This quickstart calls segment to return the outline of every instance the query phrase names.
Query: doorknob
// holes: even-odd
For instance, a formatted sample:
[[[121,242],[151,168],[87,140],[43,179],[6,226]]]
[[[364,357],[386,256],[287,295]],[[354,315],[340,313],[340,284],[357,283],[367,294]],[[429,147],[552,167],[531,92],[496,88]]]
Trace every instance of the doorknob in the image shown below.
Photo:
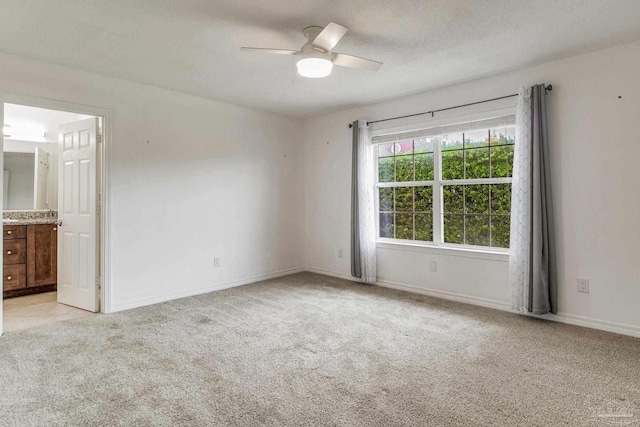
[[[11,255],[12,253],[11,249],[10,251],[9,249],[7,252],[7,255]]]
[[[12,276],[7,276],[7,280],[11,280],[12,278]]]

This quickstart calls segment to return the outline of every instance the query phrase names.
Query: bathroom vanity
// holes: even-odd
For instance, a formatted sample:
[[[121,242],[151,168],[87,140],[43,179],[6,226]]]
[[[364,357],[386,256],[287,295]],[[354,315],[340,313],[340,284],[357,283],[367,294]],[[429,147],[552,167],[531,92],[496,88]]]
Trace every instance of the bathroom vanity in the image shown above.
[[[22,213],[9,211],[4,211],[3,226],[3,297],[7,298],[37,293],[55,291],[57,287],[57,237],[58,221],[56,211],[26,211]]]

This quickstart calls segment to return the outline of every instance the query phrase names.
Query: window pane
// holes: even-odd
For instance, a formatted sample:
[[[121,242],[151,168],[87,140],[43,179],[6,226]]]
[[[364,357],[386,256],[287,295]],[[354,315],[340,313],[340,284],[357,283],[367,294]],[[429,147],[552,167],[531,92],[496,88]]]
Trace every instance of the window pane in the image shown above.
[[[379,229],[380,233],[380,237],[390,238],[394,238],[394,230],[393,213],[380,213],[379,217],[380,219]]]
[[[466,234],[465,239],[465,244],[481,246],[489,246],[490,242],[489,237],[489,215],[465,215],[465,230]]]
[[[396,214],[396,239],[404,239],[413,240],[413,214]]]
[[[459,179],[464,179],[464,152],[461,150],[457,150],[455,151],[443,151],[441,155],[442,155],[442,177],[444,180]]]
[[[394,207],[393,198],[393,188],[379,188],[379,211],[393,211],[393,205]]]
[[[464,148],[482,147],[487,146],[489,142],[488,138],[490,133],[486,130],[480,131],[473,131],[464,133]]]
[[[464,244],[464,216],[460,214],[454,215],[444,214],[444,241],[447,243],[453,243]]]
[[[413,141],[411,140],[407,140],[403,141],[400,141],[395,143],[394,148],[395,154],[396,156],[403,155],[413,154]]]
[[[426,212],[430,214],[432,213],[433,193],[433,187],[415,187],[415,212]]]
[[[391,143],[387,144],[379,144],[378,147],[378,157],[387,157],[392,156],[394,155],[393,151],[394,147],[394,143]]]
[[[503,145],[499,146],[495,146],[491,147],[491,176],[495,178],[502,177],[511,177],[512,175],[514,149],[514,145]]]
[[[414,140],[414,153],[418,154],[419,153],[429,153],[433,152],[433,140],[430,138],[420,138],[422,139],[418,139]]]
[[[414,218],[415,220],[415,240],[428,241],[433,241],[433,234],[432,230],[433,222],[431,214],[416,214]]]
[[[472,213],[489,214],[489,184],[479,184],[477,185],[467,185],[465,189],[465,213]]]
[[[414,174],[413,155],[406,155],[404,156],[400,156],[395,158],[396,162],[396,181],[401,182],[414,181]]]
[[[461,149],[463,148],[463,133],[454,133],[452,134],[447,134],[442,136],[441,141],[441,149],[443,152],[446,151]]]
[[[502,215],[498,216],[491,216],[491,246],[496,247],[509,248],[510,230],[510,219],[509,215]]]
[[[515,144],[515,127],[501,127],[499,128],[495,128],[490,130],[490,144],[493,145]]]
[[[401,212],[405,212],[409,213],[413,212],[413,187],[395,187],[395,195],[396,211]]]
[[[379,182],[390,182],[394,181],[394,157],[387,157],[378,159]]]
[[[509,215],[511,207],[511,184],[492,184],[490,189],[491,193],[491,214],[504,214]]]
[[[465,150],[466,179],[489,178],[489,147],[485,148],[477,148]]]
[[[464,213],[464,187],[461,185],[448,185],[443,187],[443,213]]]
[[[430,181],[434,179],[434,163],[433,154],[416,154],[415,157],[415,181]]]

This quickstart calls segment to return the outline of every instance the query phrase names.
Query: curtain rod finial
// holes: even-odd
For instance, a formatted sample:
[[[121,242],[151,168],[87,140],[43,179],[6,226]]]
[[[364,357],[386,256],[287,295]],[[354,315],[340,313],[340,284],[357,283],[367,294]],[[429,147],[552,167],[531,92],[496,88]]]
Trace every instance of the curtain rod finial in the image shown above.
[[[544,88],[548,91],[552,91],[553,86],[552,85],[548,85]]]
[[[348,127],[351,128],[353,127],[353,124],[349,124]]]

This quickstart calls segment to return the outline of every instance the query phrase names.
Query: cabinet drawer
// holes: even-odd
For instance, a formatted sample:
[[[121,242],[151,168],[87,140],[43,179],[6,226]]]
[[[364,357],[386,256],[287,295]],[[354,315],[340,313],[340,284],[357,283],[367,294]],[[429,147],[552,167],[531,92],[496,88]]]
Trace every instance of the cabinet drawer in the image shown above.
[[[24,264],[26,263],[26,239],[15,239],[13,240],[5,240],[3,243],[3,262],[5,266],[9,265]]]
[[[26,288],[26,266],[23,264],[17,265],[4,266],[3,273],[3,291],[6,291]]]
[[[26,225],[3,225],[3,239],[26,239]]]

